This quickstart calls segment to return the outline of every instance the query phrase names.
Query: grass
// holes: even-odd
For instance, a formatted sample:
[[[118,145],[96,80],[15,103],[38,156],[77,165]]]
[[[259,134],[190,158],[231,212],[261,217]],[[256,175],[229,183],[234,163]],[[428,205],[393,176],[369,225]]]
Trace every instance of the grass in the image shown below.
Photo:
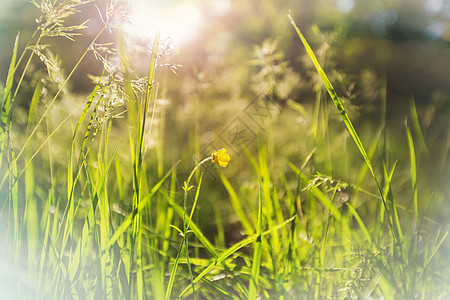
[[[286,123],[271,123],[258,135],[256,148],[241,146],[242,156],[232,155],[228,169],[210,168],[214,178],[197,171],[212,165],[216,158],[207,156],[186,177],[184,168],[191,170],[190,162],[168,159],[167,149],[183,146],[171,144],[166,132],[173,129],[166,122],[166,108],[159,105],[158,77],[164,50],[158,34],[154,37],[148,59],[149,67],[145,79],[135,75],[125,46],[118,38],[117,49],[96,43],[114,26],[111,14],[117,9],[112,1],[102,16],[103,24],[63,81],[56,80],[60,62],[41,44],[58,36],[72,39],[88,25],[63,26],[66,17],[77,13],[78,1],[44,2],[37,5],[43,12],[32,40],[20,51],[17,36],[3,94],[0,133],[1,158],[0,207],[0,286],[8,298],[53,299],[163,299],[188,298],[279,299],[418,298],[446,299],[449,295],[449,266],[446,260],[448,226],[429,211],[446,195],[423,187],[426,182],[420,168],[432,154],[415,103],[411,100],[411,115],[404,129],[406,159],[392,157],[390,147],[397,147],[389,139],[385,121],[373,135],[359,135],[334,87],[311,47],[291,16],[290,21],[321,81],[315,87],[315,102],[311,111],[291,102],[286,109]],[[94,78],[93,91],[81,101],[65,88],[87,55],[95,55],[103,64],[101,75]],[[32,81],[26,76],[38,56],[48,71],[48,75],[35,73],[46,80]],[[309,134],[302,135],[293,120],[299,116],[310,115]],[[25,85],[32,86],[33,92],[25,109],[18,103]],[[76,108],[60,118],[50,112],[68,103]],[[199,153],[199,124],[195,123],[195,134],[188,142]],[[274,132],[288,131],[294,136],[278,144]],[[288,158],[280,154],[292,143],[297,150]],[[27,118],[22,125],[18,117],[24,109]],[[120,59],[120,67],[112,64],[109,56]],[[333,121],[332,112],[336,108],[340,119]],[[333,100],[333,106],[323,91],[323,86]],[[246,178],[237,177],[239,167]],[[150,142],[158,144],[153,148],[147,146]]]

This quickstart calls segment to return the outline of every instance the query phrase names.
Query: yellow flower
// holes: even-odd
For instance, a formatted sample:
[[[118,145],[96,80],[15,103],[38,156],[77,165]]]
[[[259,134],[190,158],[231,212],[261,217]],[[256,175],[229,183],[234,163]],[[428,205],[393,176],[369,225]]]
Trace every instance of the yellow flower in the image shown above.
[[[213,162],[222,167],[226,167],[227,166],[229,161],[230,161],[230,156],[226,153],[226,149],[224,148],[222,148],[212,153],[212,156]]]

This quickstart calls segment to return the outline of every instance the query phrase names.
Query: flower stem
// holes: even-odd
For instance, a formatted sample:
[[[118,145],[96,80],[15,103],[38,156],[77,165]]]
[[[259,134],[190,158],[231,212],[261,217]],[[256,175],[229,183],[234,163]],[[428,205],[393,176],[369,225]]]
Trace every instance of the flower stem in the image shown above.
[[[203,164],[208,161],[212,160],[212,156],[208,157],[199,162],[194,168],[191,172],[186,182],[185,186],[188,188],[189,188],[189,184],[192,177],[197,169]]]
[[[197,164],[191,172],[188,178],[184,183],[184,202],[183,225],[183,242],[185,246],[185,250],[187,263],[193,291],[193,296],[195,300],[195,291],[192,272],[189,259],[188,242],[187,236],[188,230],[188,224],[186,219],[187,213],[187,198],[189,190],[191,189],[190,182],[191,179],[195,173],[195,172],[200,166],[208,161],[212,160],[211,156],[204,159]]]

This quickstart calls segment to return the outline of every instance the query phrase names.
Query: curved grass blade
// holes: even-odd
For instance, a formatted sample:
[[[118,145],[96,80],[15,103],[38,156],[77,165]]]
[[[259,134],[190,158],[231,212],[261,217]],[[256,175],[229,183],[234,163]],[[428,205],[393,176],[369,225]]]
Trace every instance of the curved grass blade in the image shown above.
[[[131,224],[133,214],[129,214],[122,223],[117,229],[112,236],[106,245],[104,249],[102,249],[102,255],[112,247],[117,240],[128,228]],[[179,162],[177,162],[165,175],[159,182],[155,184],[149,193],[147,197],[143,199],[139,205],[138,210],[138,212],[142,211],[147,203],[151,198],[159,189],[171,173],[173,169],[177,166]]]
[[[194,284],[198,282],[212,270],[216,265],[221,263],[227,258],[234,253],[240,249],[248,245],[256,240],[260,237],[270,234],[283,227],[292,221],[297,217],[293,216],[282,223],[277,225],[270,229],[264,232],[259,235],[255,234],[239,242],[225,251],[217,258],[206,268],[193,280]],[[192,285],[189,285],[182,291],[179,297],[181,297],[191,289]]]
[[[1,119],[0,117],[1,125],[0,127],[2,130],[7,123],[11,105],[11,94],[14,76],[15,70],[16,61],[19,35],[19,33],[16,37],[14,45],[13,52],[10,65],[7,76],[6,84],[4,90],[3,99],[1,107]]]
[[[199,241],[214,257],[218,258],[219,254],[211,243],[199,228],[194,221],[190,220],[190,224],[188,229],[196,236]],[[163,189],[158,192],[161,193],[172,208],[179,216],[181,218],[183,218],[184,212],[183,208],[178,205]],[[238,284],[240,289],[244,294],[248,293],[246,287],[245,289],[244,283],[240,280],[239,276],[235,276],[234,274],[228,267],[225,263],[222,263],[224,268],[228,273],[230,277],[236,279],[237,284]],[[167,297],[167,292],[166,295]]]
[[[241,202],[236,192],[231,184],[222,172],[219,172],[219,175],[222,182],[224,186],[228,192],[232,206],[237,214],[246,234],[250,235],[254,233],[254,231],[242,207]]]
[[[4,150],[7,133],[7,128],[8,126],[11,103],[11,95],[13,82],[15,71],[16,60],[18,44],[19,34],[16,37],[14,45],[13,52],[5,86],[4,91],[2,103],[0,107],[0,153],[3,154]],[[0,155],[0,168],[2,163],[2,158]]]
[[[412,126],[420,142],[421,146],[424,151],[427,158],[431,157],[430,156],[430,153],[424,138],[420,124],[417,112],[415,102],[413,97],[410,104],[411,108],[411,110]]]
[[[356,131],[343,106],[332,85],[312,50],[307,41],[293,19],[289,13],[288,18],[290,19],[291,23],[295,29],[304,46],[306,50],[308,55],[313,63],[325,86],[328,92],[340,114],[348,130],[364,159],[375,181],[378,188],[383,201],[386,202],[382,193],[381,187],[375,174],[369,157],[366,152],[364,147]]]
[[[287,18],[289,18],[299,37],[308,54],[323,82],[328,92],[340,114],[347,128],[363,158],[373,178],[374,178],[375,184],[380,195],[383,204],[386,210],[388,210],[388,207],[386,199],[385,194],[382,187],[379,182],[372,166],[371,161],[355,129],[335,91],[332,85],[308,43],[306,39],[303,35],[293,19],[289,13]],[[389,227],[395,237],[399,240],[398,235],[395,230],[396,230],[395,226],[392,219],[388,217]]]
[[[75,139],[79,129],[91,105],[93,100],[97,93],[101,82],[103,77],[103,73],[93,91],[89,97],[82,112],[76,125],[72,139],[72,141],[69,155],[68,172],[68,177],[67,189],[69,194],[68,195],[68,199],[72,198],[71,197],[73,182],[74,182],[73,175],[73,154],[75,143]]]

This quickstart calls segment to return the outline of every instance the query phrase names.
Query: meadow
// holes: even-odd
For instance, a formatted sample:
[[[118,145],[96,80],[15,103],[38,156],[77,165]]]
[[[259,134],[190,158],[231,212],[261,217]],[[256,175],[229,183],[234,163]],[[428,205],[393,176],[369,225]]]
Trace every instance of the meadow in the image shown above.
[[[305,26],[293,9],[273,18],[275,34],[246,35],[220,34],[218,26],[209,27],[209,39],[200,39],[179,53],[158,31],[148,40],[131,35],[122,1],[41,0],[32,8],[39,13],[33,34],[18,33],[13,45],[2,45],[9,55],[7,73],[2,75],[0,141],[0,299],[446,299],[450,298],[449,189],[449,94],[437,90],[429,104],[415,98],[415,90],[409,90],[403,104],[388,91],[389,78],[365,67],[356,75],[341,66],[348,56],[357,62],[361,49],[349,38],[343,39],[343,26],[328,31],[314,24]],[[270,15],[273,11],[269,4],[262,5],[260,13]],[[93,19],[82,19],[88,5]],[[247,9],[242,1],[236,1],[243,12]],[[187,60],[191,53],[202,53]]]

